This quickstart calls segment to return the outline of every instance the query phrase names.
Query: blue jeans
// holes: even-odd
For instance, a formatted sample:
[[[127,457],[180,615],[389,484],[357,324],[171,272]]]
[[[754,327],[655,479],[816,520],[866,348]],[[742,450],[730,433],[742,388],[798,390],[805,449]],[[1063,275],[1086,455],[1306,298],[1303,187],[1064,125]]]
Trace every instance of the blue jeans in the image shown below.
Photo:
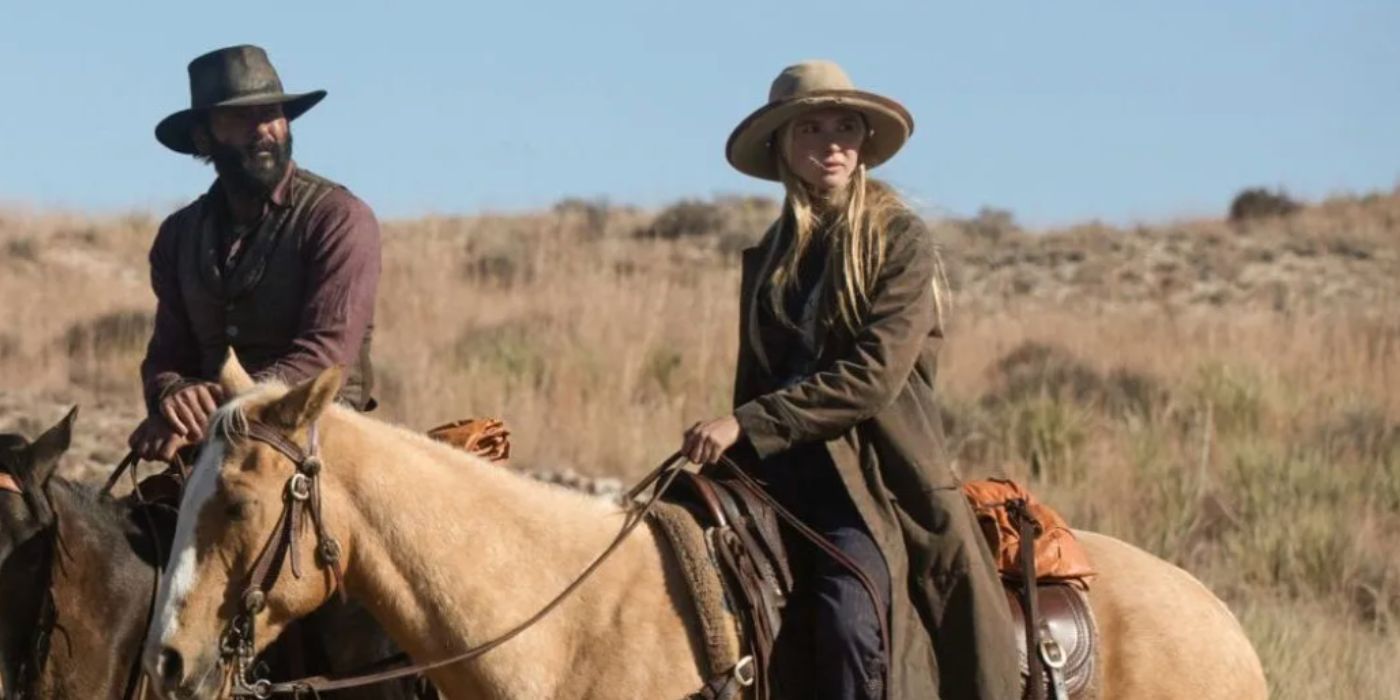
[[[784,676],[800,675],[803,687],[798,696],[787,682],[781,696],[838,700],[880,699],[888,660],[880,635],[880,619],[888,619],[890,575],[882,553],[868,531],[822,446],[801,447],[764,463],[763,477],[774,497],[853,561],[873,581],[885,609],[878,609],[860,580],[835,560],[799,536],[790,538],[789,549],[797,574],[797,582],[785,613],[777,654],[801,673],[779,672]]]

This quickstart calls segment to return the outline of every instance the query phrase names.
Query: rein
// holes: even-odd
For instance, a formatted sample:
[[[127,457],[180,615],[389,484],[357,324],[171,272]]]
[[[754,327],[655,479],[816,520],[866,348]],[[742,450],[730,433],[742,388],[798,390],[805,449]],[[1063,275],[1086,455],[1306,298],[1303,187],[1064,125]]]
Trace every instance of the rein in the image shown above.
[[[562,591],[530,617],[500,635],[448,658],[341,678],[315,676],[280,682],[254,677],[255,616],[265,608],[267,593],[276,583],[287,555],[291,554],[293,575],[300,578],[296,546],[303,510],[311,517],[317,539],[318,565],[331,569],[339,596],[346,597],[340,565],[341,545],[325,530],[319,477],[324,467],[318,455],[317,425],[313,422],[308,429],[308,447],[304,450],[267,424],[250,420],[243,434],[280,452],[297,466],[286,484],[283,511],[254,566],[249,585],[242,595],[242,611],[233,618],[220,643],[221,658],[235,664],[233,696],[265,700],[275,695],[318,696],[322,692],[367,686],[411,676],[480,657],[516,637],[548,615],[581,586],[609,558],[644,520],[688,463],[677,451],[642,478],[625,495],[627,514],[623,525],[612,541]],[[733,461],[723,455],[719,463],[752,489],[803,536],[857,577],[879,610],[883,610],[883,595],[859,566],[823,537],[781,506]],[[889,649],[889,629],[882,614],[880,624],[884,648]],[[649,488],[653,490],[639,505],[637,498]]]

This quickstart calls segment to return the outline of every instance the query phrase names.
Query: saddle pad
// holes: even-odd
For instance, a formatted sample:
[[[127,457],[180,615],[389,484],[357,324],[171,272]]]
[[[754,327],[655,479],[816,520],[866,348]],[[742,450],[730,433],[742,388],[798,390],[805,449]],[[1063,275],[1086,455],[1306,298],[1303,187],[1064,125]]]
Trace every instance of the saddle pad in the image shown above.
[[[649,517],[649,523],[657,539],[665,542],[677,565],[695,608],[702,633],[709,677],[728,674],[741,657],[741,648],[737,620],[728,606],[717,563],[713,559],[705,534],[692,513],[683,506],[661,502],[655,505]]]
[[[1097,659],[1097,630],[1095,621],[1085,592],[1075,586],[1061,583],[1042,583],[1037,587],[1039,612],[1044,627],[1063,650],[1066,660],[1062,671],[1067,689],[1074,700],[1092,700],[1098,697],[1096,665]],[[1024,613],[1022,609],[1018,583],[1008,582],[1004,584],[1015,624],[1017,644],[1023,681],[1028,675]]]

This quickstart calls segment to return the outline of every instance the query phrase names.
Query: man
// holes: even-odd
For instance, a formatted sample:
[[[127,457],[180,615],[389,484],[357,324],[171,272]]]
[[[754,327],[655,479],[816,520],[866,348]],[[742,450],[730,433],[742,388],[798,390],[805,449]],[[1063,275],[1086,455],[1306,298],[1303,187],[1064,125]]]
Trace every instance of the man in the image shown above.
[[[299,168],[293,161],[290,122],[322,100],[325,90],[288,95],[263,49],[245,45],[211,51],[188,64],[192,106],[164,118],[155,129],[156,139],[166,147],[213,165],[218,178],[205,195],[163,221],[150,253],[151,281],[157,300],[155,327],[141,369],[148,416],[128,441],[141,458],[171,461],[182,447],[202,441],[211,414],[225,398],[214,379],[230,346],[256,379],[279,379],[291,385],[329,366],[342,364],[349,372],[340,400],[360,410],[373,409],[370,351],[374,303],[380,270],[380,233],[372,210],[342,186]]]
[[[154,135],[166,147],[213,165],[217,178],[206,194],[163,221],[150,252],[151,280],[157,299],[155,326],[141,369],[148,417],[128,439],[141,458],[171,462],[182,448],[202,441],[211,415],[225,397],[215,379],[230,346],[255,379],[278,379],[292,385],[334,364],[347,367],[347,379],[339,400],[363,412],[373,408],[370,351],[375,297],[380,273],[380,232],[371,209],[340,185],[301,169],[293,162],[290,123],[325,97],[325,90],[289,95],[262,48],[246,45],[214,50],[189,63],[191,106],[159,122]],[[343,672],[396,653],[362,608],[331,603],[313,616],[305,629],[290,628],[276,644],[272,670],[281,677],[333,670]],[[432,697],[414,693],[411,680],[367,691],[371,698]]]

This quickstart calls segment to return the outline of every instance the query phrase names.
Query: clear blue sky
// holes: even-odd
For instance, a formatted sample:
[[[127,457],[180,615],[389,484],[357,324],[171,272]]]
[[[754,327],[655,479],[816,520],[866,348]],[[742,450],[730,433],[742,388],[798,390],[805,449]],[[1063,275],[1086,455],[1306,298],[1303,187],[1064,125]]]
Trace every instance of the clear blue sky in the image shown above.
[[[1120,222],[1220,212],[1244,185],[1282,186],[1303,197],[1391,188],[1400,182],[1400,2],[1176,0],[1168,3],[1052,1],[984,3],[787,1],[464,2],[15,2],[0,9],[0,201],[91,210],[164,209],[198,195],[212,178],[208,167],[162,149],[151,134],[159,118],[188,104],[186,64],[195,54],[244,41],[267,47],[289,91],[326,88],[330,97],[294,125],[299,163],[348,185],[385,217],[534,208],[570,195],[655,206],[681,197],[740,192],[777,193],[773,186],[730,171],[721,152],[731,127],[763,101],[776,71],[800,58],[825,57],[843,63],[858,84],[904,101],[918,120],[914,139],[882,173],[932,211],[967,215],[986,203],[1012,209],[1022,221],[1047,225],[1094,217]]]

